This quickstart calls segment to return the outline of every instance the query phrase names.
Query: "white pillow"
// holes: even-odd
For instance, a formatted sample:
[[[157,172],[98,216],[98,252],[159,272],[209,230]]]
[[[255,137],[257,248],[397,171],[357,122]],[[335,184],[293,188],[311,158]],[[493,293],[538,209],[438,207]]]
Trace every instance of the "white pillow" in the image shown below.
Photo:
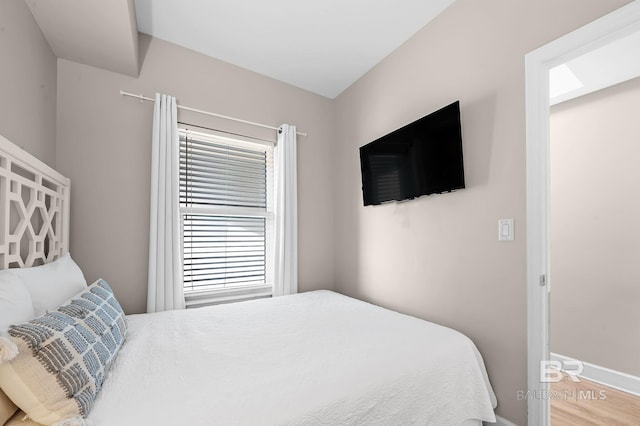
[[[9,419],[14,415],[18,408],[4,393],[1,389],[0,391],[0,425],[2,425]]]
[[[14,274],[12,270],[0,270],[0,336],[5,335],[10,324],[19,324],[35,317],[32,301],[29,293],[19,277]],[[0,390],[0,424],[3,424],[16,412],[17,408],[9,398]]]
[[[10,324],[18,324],[29,320],[35,317],[31,296],[20,277],[11,270],[0,270],[0,335],[5,334]]]
[[[20,278],[29,292],[33,303],[33,308],[35,312],[35,316],[39,316],[48,311],[56,310],[63,303],[86,288],[87,284],[82,272],[78,266],[72,259],[68,252],[58,259],[46,265],[27,268],[14,269],[10,270]]]

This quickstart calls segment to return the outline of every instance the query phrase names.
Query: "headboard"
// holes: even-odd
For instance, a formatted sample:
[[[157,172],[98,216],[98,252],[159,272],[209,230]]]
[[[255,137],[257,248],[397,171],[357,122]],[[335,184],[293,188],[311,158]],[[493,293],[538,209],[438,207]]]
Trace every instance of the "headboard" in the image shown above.
[[[68,251],[69,240],[70,180],[0,135],[0,269],[35,266],[51,262]]]

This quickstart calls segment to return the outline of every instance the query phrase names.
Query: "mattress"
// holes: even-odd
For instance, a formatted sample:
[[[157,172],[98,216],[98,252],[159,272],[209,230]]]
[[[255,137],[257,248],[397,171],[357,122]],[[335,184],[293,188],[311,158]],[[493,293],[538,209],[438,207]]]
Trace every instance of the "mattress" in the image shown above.
[[[494,412],[496,401],[480,354],[469,338],[454,330],[385,309],[332,292],[323,290],[293,295],[196,309],[127,316],[129,333],[89,417],[90,426],[127,425],[254,425],[258,424],[305,425],[365,424],[370,425],[405,424],[460,425],[471,420],[495,421]]]

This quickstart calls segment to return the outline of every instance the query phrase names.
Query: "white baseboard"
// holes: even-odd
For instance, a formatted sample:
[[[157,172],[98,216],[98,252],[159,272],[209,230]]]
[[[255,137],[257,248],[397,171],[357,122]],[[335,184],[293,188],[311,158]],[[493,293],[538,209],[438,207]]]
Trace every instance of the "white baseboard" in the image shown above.
[[[517,426],[516,424],[500,416],[496,415],[496,421],[495,423],[483,422],[483,426]]]
[[[582,361],[584,368],[579,377],[598,383],[638,396],[640,396],[640,377],[638,377],[614,370],[585,362]],[[575,365],[576,360],[572,358],[557,354],[551,353],[549,358],[553,361],[557,361],[561,363],[568,361],[571,365]]]

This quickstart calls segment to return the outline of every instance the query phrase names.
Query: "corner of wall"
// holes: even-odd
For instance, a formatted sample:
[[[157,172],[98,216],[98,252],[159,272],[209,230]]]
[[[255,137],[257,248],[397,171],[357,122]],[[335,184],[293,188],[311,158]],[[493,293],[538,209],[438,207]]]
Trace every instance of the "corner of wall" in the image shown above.
[[[3,61],[0,70],[0,133],[13,142],[51,166],[55,166],[56,132],[57,69],[55,56],[24,1],[1,1],[0,6],[0,26],[2,33],[0,40],[0,58],[11,58]]]

